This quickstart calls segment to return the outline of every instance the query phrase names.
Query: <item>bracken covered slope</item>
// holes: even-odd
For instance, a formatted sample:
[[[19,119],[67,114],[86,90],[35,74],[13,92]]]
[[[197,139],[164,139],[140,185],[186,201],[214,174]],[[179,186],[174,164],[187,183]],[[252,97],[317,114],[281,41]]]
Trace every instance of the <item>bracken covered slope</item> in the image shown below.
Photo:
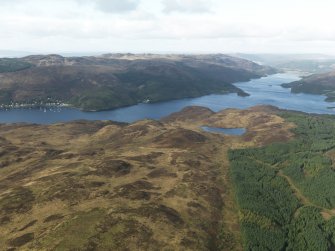
[[[228,149],[264,145],[274,141],[287,141],[294,135],[289,131],[295,126],[276,115],[277,109],[270,107],[256,107],[245,111],[232,109],[216,113],[202,107],[188,107],[182,111],[165,118],[161,121],[144,120],[131,124],[116,123],[108,121],[94,122],[80,121],[63,124],[47,125],[16,124],[0,125],[0,250],[223,250],[242,249],[242,242],[239,225],[238,207],[235,203],[231,182],[228,174],[229,166],[227,153]],[[225,127],[247,127],[247,133],[239,137],[204,132],[199,128],[203,125]]]

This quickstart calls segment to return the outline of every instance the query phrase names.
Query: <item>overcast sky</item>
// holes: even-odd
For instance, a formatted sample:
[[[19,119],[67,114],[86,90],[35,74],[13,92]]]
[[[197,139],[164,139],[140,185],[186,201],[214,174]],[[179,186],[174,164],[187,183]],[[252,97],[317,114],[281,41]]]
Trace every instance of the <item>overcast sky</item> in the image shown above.
[[[0,50],[10,50],[49,53],[72,52],[214,52],[229,53],[233,52],[264,53],[318,53],[335,54],[335,0],[330,0],[0,0]]]

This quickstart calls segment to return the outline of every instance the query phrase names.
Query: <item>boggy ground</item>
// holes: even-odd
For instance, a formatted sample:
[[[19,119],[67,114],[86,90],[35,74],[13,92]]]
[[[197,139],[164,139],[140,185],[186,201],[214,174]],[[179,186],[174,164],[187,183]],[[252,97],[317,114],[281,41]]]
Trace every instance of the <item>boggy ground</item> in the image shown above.
[[[102,121],[91,122],[83,121],[45,126],[39,125],[17,124],[0,126],[0,250],[7,250],[242,250],[239,234],[238,215],[233,198],[228,172],[229,166],[227,156],[227,149],[262,145],[274,141],[286,141],[293,136],[290,130],[294,125],[286,122],[276,114],[276,108],[261,106],[245,110],[230,109],[215,113],[206,108],[198,107],[189,107],[159,121],[145,120],[130,124]],[[204,132],[199,128],[203,125],[221,127],[246,127],[247,133],[242,136],[228,136],[220,134]]]

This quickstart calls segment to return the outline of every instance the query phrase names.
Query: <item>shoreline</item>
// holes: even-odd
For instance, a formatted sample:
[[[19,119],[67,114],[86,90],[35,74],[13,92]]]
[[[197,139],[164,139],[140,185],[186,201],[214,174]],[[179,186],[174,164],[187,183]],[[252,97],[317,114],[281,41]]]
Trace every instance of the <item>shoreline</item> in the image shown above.
[[[38,109],[61,108],[72,108],[73,106],[69,105],[71,104],[61,103],[49,103],[41,104],[31,103],[32,104],[26,103],[14,103],[12,104],[0,104],[0,110],[7,110],[26,109]]]

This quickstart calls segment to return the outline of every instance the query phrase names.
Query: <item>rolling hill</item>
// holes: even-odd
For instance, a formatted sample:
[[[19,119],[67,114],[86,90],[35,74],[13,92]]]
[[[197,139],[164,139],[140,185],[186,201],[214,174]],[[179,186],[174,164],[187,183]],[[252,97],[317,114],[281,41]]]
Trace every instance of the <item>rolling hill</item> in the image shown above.
[[[319,94],[327,96],[326,101],[333,102],[335,101],[335,71],[330,72],[321,74],[316,74],[309,76],[303,78],[302,80],[290,83],[284,84],[282,86],[287,88],[291,88],[292,93],[302,93],[315,94]]]
[[[280,110],[274,107],[260,106],[246,110],[228,109],[216,113],[204,107],[188,107],[159,121],[143,120],[130,124],[107,121],[79,121],[50,125],[22,124],[0,124],[0,250],[81,250],[193,250],[312,250],[329,251],[335,242],[335,192],[333,188],[335,177],[333,166],[335,158],[335,116],[319,116]],[[201,129],[203,125],[225,128],[244,127],[247,132],[241,136],[233,136],[206,132]]]
[[[135,104],[143,102],[154,102],[191,97],[195,97],[215,93],[237,93],[242,96],[248,94],[231,84],[236,82],[249,80],[253,78],[257,78],[277,72],[274,68],[258,65],[249,61],[220,54],[210,55],[166,55],[144,54],[107,54],[96,57],[63,57],[59,55],[37,55],[14,59],[3,59],[0,64],[0,102],[4,107],[9,108],[14,105],[31,106],[42,106],[46,104],[67,104],[86,111],[106,110]]]
[[[280,140],[287,140],[292,136],[288,131],[291,126],[275,115],[268,114],[265,108],[255,108],[248,111],[231,110],[215,113],[206,108],[196,107],[189,107],[160,121],[144,120],[129,124],[106,121],[79,121],[63,124],[56,124],[47,126],[24,124],[0,125],[1,152],[0,157],[0,246],[7,250],[169,250],[217,250],[218,246],[233,245],[240,246],[237,216],[228,206],[232,206],[232,197],[228,193],[228,184],[225,178],[228,168],[226,153],[230,146],[262,144],[261,142],[272,141],[272,136],[281,132],[287,136]],[[220,135],[203,132],[199,127],[204,124],[215,126],[233,126],[237,124],[248,128],[248,133],[242,138]],[[225,240],[219,236],[223,228],[232,235],[235,240]],[[233,215],[234,219],[223,220],[222,210]]]

